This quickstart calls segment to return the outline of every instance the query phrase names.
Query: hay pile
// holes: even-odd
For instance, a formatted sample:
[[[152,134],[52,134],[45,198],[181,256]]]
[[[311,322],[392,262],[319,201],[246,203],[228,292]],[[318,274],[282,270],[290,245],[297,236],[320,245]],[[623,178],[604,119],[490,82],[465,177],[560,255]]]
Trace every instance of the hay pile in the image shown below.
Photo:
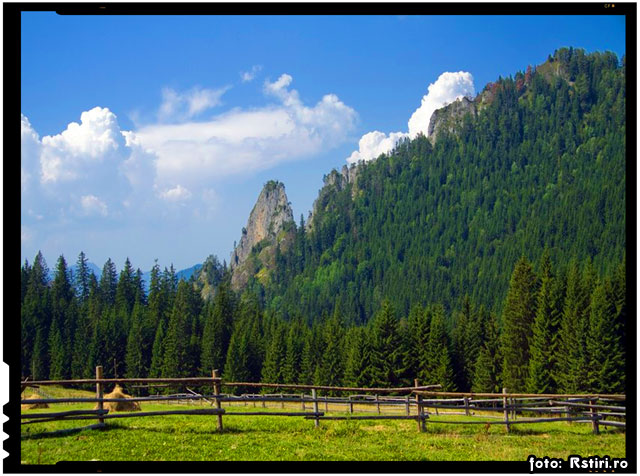
[[[104,409],[108,409],[110,412],[125,411],[140,411],[140,406],[137,402],[134,401],[130,402],[104,402],[103,407]],[[122,388],[116,383],[114,390],[110,393],[104,395],[104,398],[114,398],[123,399],[132,398],[131,396],[124,393]],[[98,409],[97,403],[95,409]]]
[[[21,407],[22,410],[39,409],[45,408],[49,408],[49,405],[46,403],[33,403],[31,404],[22,404]],[[23,399],[26,400],[30,400],[41,399],[44,398],[36,394],[33,394]]]

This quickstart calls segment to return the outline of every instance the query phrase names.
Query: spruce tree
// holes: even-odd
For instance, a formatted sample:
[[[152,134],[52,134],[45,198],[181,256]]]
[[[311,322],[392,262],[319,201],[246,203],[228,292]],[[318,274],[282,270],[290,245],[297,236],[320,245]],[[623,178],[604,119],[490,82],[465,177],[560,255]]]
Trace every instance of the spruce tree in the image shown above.
[[[404,371],[403,365],[404,347],[398,327],[398,321],[392,308],[389,301],[383,302],[381,310],[377,313],[372,322],[372,344],[371,366],[374,386],[389,387],[400,385],[400,377]]]
[[[162,371],[164,360],[165,338],[165,325],[162,320],[158,325],[156,331],[152,348],[151,364],[149,373],[150,377],[155,378],[161,377],[163,375]]]
[[[226,281],[221,283],[215,296],[213,306],[208,306],[204,314],[205,321],[202,338],[202,350],[201,359],[203,371],[208,372],[214,369],[223,369],[228,351],[232,330],[234,311],[234,304],[228,283]]]
[[[164,340],[164,359],[162,365],[162,375],[165,377],[188,377],[192,373],[191,360],[189,355],[192,324],[194,317],[193,312],[193,308],[190,302],[189,285],[184,281],[180,281],[173,306]]]
[[[599,284],[594,289],[591,299],[589,322],[589,329],[586,340],[588,390],[597,393],[625,393],[625,368],[623,351],[618,332],[616,318],[616,309],[612,294],[607,289],[606,284]]]
[[[440,305],[436,305],[432,307],[431,315],[429,336],[426,357],[427,355],[427,359],[425,371],[421,380],[426,384],[440,384],[443,391],[451,391],[456,389],[454,378],[454,374],[451,356],[450,341],[446,331],[445,325],[444,308]]]
[[[557,343],[556,338],[560,312],[560,307],[557,282],[553,274],[548,249],[542,256],[541,273],[541,284],[537,299],[536,314],[533,324],[533,330],[530,342],[530,350],[529,371],[527,383],[527,391],[531,393],[554,393],[557,387],[554,378],[556,374]]]
[[[126,367],[126,378],[135,378],[146,377],[148,370],[144,366],[144,341],[142,337],[142,328],[144,317],[144,309],[139,300],[135,302],[131,319],[131,328],[127,340],[127,346],[125,359]]]
[[[588,314],[589,298],[585,289],[577,260],[572,260],[567,275],[566,290],[558,338],[558,359],[555,380],[558,385],[558,391],[566,393],[573,393],[585,391],[587,378],[586,371],[586,335],[588,328]]]
[[[317,383],[328,386],[341,386],[344,372],[344,329],[340,312],[337,306],[334,314],[324,327],[323,338],[323,350],[322,357],[318,372],[319,376]]]
[[[89,274],[91,273],[87,265],[88,261],[83,251],[81,251],[76,262],[75,283],[76,295],[80,303],[83,304],[89,299]]]
[[[115,265],[109,257],[104,265],[99,282],[99,286],[103,302],[107,306],[111,306],[115,304],[116,293],[118,281]]]
[[[283,325],[277,325],[273,330],[271,337],[271,340],[267,345],[265,357],[262,369],[262,382],[271,383],[288,383],[283,381],[283,377],[282,373],[284,365],[285,355],[285,329]]]
[[[502,353],[503,357],[502,379],[505,387],[511,392],[525,392],[529,366],[529,341],[532,335],[532,327],[536,312],[537,279],[529,262],[525,257],[521,257],[515,266],[511,279],[503,311]]]

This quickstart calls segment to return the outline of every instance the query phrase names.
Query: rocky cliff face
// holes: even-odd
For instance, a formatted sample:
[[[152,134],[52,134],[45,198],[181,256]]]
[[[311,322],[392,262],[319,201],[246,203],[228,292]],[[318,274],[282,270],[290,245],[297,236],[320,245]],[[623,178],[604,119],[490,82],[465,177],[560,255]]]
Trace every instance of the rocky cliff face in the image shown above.
[[[246,226],[242,230],[241,238],[231,255],[230,266],[233,272],[231,283],[233,289],[237,290],[243,287],[254,273],[256,267],[260,268],[269,267],[271,255],[275,255],[275,246],[286,238],[284,231],[293,224],[293,213],[285,192],[284,184],[276,181],[269,181],[263,188],[254,207],[251,212]],[[249,259],[252,251],[256,246],[261,247],[258,256],[259,262]]]
[[[453,133],[462,125],[462,121],[466,114],[470,114],[474,119],[477,115],[477,106],[475,101],[465,97],[463,97],[444,107],[437,110],[432,114],[428,128],[428,136],[434,144],[438,136],[442,131]]]
[[[339,173],[335,168],[328,174],[324,176],[323,183],[323,187],[320,191],[317,198],[314,202],[306,223],[306,230],[308,231],[313,228],[313,221],[314,215],[320,206],[322,206],[323,198],[324,194],[328,192],[329,189],[334,188],[341,192],[348,184],[353,184],[352,189],[352,198],[357,191],[357,179],[360,168],[360,164],[352,164],[350,165],[344,165]]]

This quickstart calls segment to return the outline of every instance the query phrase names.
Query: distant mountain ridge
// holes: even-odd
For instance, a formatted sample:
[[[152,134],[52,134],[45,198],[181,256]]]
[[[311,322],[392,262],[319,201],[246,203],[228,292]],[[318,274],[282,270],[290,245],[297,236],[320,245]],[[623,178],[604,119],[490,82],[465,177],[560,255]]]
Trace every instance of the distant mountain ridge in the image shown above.
[[[202,268],[202,264],[200,263],[187,268],[177,271],[176,274],[178,281],[183,280],[188,281],[194,273],[196,273]],[[90,272],[94,274],[97,280],[100,280],[102,272],[102,268],[93,263],[88,261],[87,266]],[[144,282],[145,289],[148,293],[151,279],[151,271],[142,272],[142,278]],[[48,280],[53,281],[55,274],[55,268],[49,267]],[[68,268],[75,274],[75,263],[67,263]]]

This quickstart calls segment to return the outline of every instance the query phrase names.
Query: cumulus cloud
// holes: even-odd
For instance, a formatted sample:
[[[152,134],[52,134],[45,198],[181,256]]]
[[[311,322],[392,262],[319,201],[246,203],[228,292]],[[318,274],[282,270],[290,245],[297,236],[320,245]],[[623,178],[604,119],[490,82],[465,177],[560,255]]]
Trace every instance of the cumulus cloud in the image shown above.
[[[85,215],[89,216],[94,215],[99,215],[104,217],[108,215],[108,210],[107,206],[104,201],[100,200],[97,196],[93,195],[86,195],[81,197],[80,202],[81,207]]]
[[[80,178],[97,164],[111,158],[116,158],[118,152],[125,144],[118,125],[116,117],[108,108],[96,107],[81,114],[81,123],[71,122],[65,131],[54,136],[44,136],[41,141],[42,149],[40,157],[41,171],[41,179],[42,183],[68,181]]]
[[[362,136],[359,142],[359,149],[355,151],[346,159],[349,164],[361,161],[368,161],[376,158],[383,153],[387,153],[393,149],[401,139],[408,137],[412,139],[421,133],[427,136],[430,119],[434,111],[464,96],[473,96],[475,92],[472,75],[467,72],[443,72],[436,81],[428,86],[428,93],[423,96],[420,107],[413,113],[408,122],[409,133],[399,132],[387,134],[377,131],[370,132]]]
[[[387,134],[378,131],[374,131],[363,135],[359,141],[359,150],[353,152],[350,157],[347,158],[347,162],[351,164],[374,159],[380,156],[381,154],[386,153],[393,149],[399,140],[408,136],[406,133],[399,132]]]
[[[205,89],[196,87],[184,92],[178,92],[171,88],[163,88],[162,93],[163,100],[158,112],[158,118],[162,121],[178,121],[187,120],[211,108],[221,104],[221,98],[225,92],[229,90],[230,86],[217,89]]]
[[[254,65],[249,71],[243,72],[240,74],[242,82],[249,82],[255,79],[256,75],[261,71],[262,67],[261,65]]]
[[[430,118],[434,111],[464,96],[473,96],[475,92],[473,80],[473,76],[467,72],[460,71],[458,72],[446,72],[441,74],[435,83],[428,85],[428,93],[422,99],[421,105],[412,115],[408,123],[410,137],[415,138],[419,133],[423,133],[426,137]]]

